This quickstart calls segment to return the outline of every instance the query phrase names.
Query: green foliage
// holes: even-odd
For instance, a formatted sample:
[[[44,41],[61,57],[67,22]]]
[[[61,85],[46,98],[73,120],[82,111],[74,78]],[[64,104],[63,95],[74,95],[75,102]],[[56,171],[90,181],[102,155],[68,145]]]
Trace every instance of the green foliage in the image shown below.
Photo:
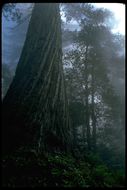
[[[49,154],[48,161],[53,164],[58,164],[62,166],[68,166],[68,165],[70,162],[72,166],[74,163],[74,159],[70,156],[67,157],[66,155],[57,155],[53,157],[54,156],[50,155]]]
[[[33,153],[29,152],[24,153],[20,152],[20,153],[4,158],[2,163],[3,171],[3,186],[6,187],[63,187],[119,187],[124,186],[124,175],[121,171],[114,172],[109,169],[106,165],[102,163],[98,155],[93,154],[89,154],[86,158],[81,160],[77,159],[70,155],[60,153],[54,154],[47,154],[37,155]]]
[[[64,155],[57,155],[53,157],[51,154],[48,158],[48,160],[50,164],[52,167],[51,174],[52,172],[53,177],[57,177],[59,178],[59,182],[58,180],[57,185],[61,180],[61,185],[67,187],[84,186],[86,186],[85,179],[83,178],[83,174],[81,170],[76,165],[76,161],[72,156]]]
[[[87,161],[92,165],[90,166],[94,166],[93,167],[99,164],[103,164],[103,162],[99,156],[99,155],[91,152],[85,156]]]
[[[115,180],[112,175],[112,174],[105,165],[100,165],[96,166],[93,170],[92,175],[94,179],[95,186],[102,187],[106,187],[104,186],[108,187],[112,187],[114,185],[115,181]]]

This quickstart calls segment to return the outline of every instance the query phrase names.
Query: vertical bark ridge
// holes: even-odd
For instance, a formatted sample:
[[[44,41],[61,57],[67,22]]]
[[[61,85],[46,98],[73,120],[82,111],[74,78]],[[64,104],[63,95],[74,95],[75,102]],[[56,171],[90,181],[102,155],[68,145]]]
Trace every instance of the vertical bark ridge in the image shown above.
[[[15,76],[5,97],[3,101],[3,123],[4,127],[3,131],[5,140],[8,138],[8,142],[3,141],[8,148],[17,146],[21,146],[23,144],[36,147],[38,150],[42,151],[42,149],[50,149],[61,148],[65,150],[69,145],[70,135],[69,123],[68,119],[69,119],[66,100],[67,99],[65,90],[63,74],[62,61],[62,49],[60,16],[59,11],[59,4],[44,3],[40,4],[39,3],[35,3],[25,42],[21,56],[17,67]]]

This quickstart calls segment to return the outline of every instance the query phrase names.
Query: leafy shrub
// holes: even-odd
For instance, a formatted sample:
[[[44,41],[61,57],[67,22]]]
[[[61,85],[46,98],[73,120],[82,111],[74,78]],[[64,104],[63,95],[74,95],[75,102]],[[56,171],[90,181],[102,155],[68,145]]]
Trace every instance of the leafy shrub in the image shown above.
[[[89,163],[90,163],[91,166],[95,166],[101,164],[103,164],[103,162],[99,156],[99,155],[91,152],[91,154],[90,152],[87,156],[86,154],[85,160]]]
[[[118,171],[113,171],[109,169],[106,165],[102,163],[98,155],[90,154],[84,159],[80,160],[75,158],[70,155],[62,154],[57,153],[57,154],[38,155],[24,154],[14,154],[16,155],[6,157],[3,161],[2,165],[4,170],[4,187],[44,187],[42,186],[49,187],[53,186],[66,187],[119,187],[124,186],[124,181],[125,181],[123,172]]]

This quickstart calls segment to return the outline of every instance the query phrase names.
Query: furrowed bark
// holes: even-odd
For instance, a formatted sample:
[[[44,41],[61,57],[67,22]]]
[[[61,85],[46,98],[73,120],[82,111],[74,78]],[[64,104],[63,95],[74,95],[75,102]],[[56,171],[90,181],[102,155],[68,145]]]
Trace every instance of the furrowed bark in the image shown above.
[[[63,71],[62,64],[62,52],[61,29],[60,17],[59,8],[59,4],[45,3],[35,3],[35,5],[29,25],[27,34],[25,42],[19,62],[16,71],[15,76],[5,97],[3,101],[2,145],[4,152],[14,149],[17,147],[24,146],[33,147],[40,151],[47,150],[61,149],[64,150],[68,149],[70,142],[70,131],[66,92],[65,91]]]

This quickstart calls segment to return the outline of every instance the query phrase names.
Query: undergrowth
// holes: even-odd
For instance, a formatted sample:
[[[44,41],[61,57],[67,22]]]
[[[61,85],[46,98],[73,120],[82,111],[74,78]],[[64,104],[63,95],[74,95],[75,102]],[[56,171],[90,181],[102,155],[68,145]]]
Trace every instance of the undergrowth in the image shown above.
[[[47,154],[37,155],[33,152],[25,152],[21,153],[17,152],[17,153],[13,155],[7,156],[2,160],[2,177],[3,187],[124,187],[124,174],[119,171],[113,171],[108,168],[101,160],[98,156],[94,154],[90,154],[81,159],[74,158],[72,155],[61,153]]]

